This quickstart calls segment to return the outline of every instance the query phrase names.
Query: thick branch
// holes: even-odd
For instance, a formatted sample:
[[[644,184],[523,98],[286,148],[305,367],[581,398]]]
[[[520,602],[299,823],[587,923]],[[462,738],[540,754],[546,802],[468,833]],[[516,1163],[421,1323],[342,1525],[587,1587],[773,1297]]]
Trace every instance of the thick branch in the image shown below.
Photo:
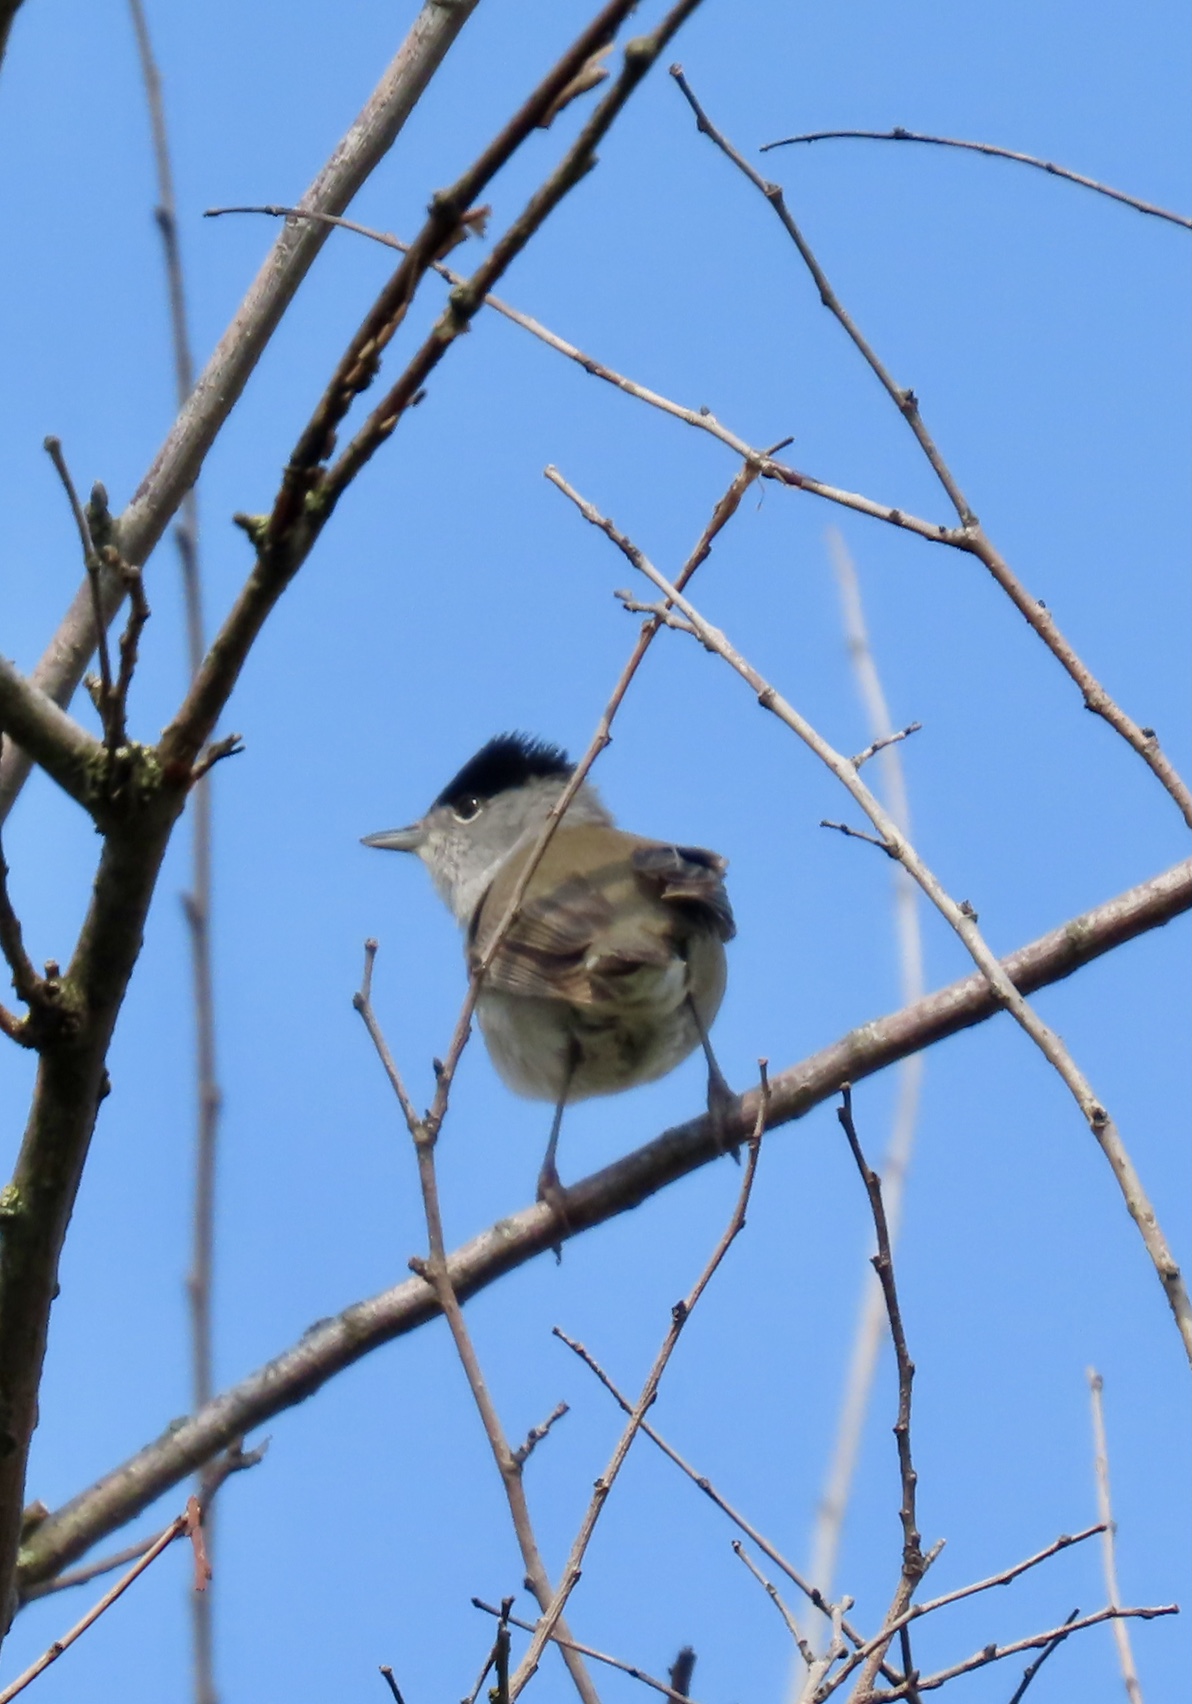
[[[72,959],[59,983],[55,1034],[43,1043],[29,1117],[11,1181],[2,1196],[3,1236],[0,1240],[0,1602],[6,1603],[17,1556],[28,1447],[37,1417],[37,1401],[52,1301],[57,1292],[59,1260],[100,1103],[107,1091],[105,1060],[116,1019],[140,949],[145,919],[171,828],[184,800],[183,790],[155,787],[147,777],[148,796],[130,806],[134,819],[107,834],[88,911]]]
[[[36,762],[77,802],[89,809],[104,754],[102,744],[91,736],[35,684],[20,673],[7,659],[0,655],[0,731],[8,736],[1,761],[15,761],[23,753],[25,762]]]
[[[117,542],[123,559],[136,566],[144,563],[194,480],[213,441],[239,397],[272,334],[327,237],[327,229],[317,221],[304,221],[283,229],[130,504],[120,518]],[[427,0],[369,101],[302,198],[301,206],[341,213],[390,147],[479,0]],[[34,671],[33,681],[61,706],[67,703],[80,681],[97,640],[88,586],[84,583]],[[28,760],[21,751],[7,751],[0,767],[0,821],[5,817],[28,774]],[[124,591],[115,575],[103,575],[104,612],[109,621],[119,606]]]
[[[425,1282],[413,1278],[312,1328],[299,1342],[188,1420],[170,1430],[38,1526],[22,1556],[21,1581],[25,1587],[49,1578],[239,1436],[311,1395],[332,1376],[380,1346],[419,1327],[438,1313]],[[885,1017],[863,1025],[800,1064],[772,1077],[768,1130],[800,1118],[853,1082],[994,1015],[1001,1007],[984,974],[976,973]],[[1192,907],[1192,860],[1188,860],[1026,946],[1002,962],[1022,994],[1053,983],[1135,936],[1156,928]],[[627,1211],[675,1180],[722,1156],[725,1137],[706,1116],[675,1128],[567,1190],[572,1235]],[[561,1233],[552,1209],[541,1204],[516,1212],[454,1252],[449,1262],[452,1287],[463,1300],[554,1245]],[[747,1094],[737,1115],[740,1140],[746,1139],[757,1111],[755,1094]]]

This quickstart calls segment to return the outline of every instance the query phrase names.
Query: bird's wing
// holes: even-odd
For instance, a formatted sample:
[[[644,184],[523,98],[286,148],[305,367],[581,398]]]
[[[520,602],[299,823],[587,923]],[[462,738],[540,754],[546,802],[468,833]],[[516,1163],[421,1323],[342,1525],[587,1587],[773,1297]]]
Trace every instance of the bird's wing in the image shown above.
[[[734,918],[723,880],[728,861],[718,854],[701,848],[663,843],[644,843],[633,854],[633,865],[637,874],[663,901],[695,911],[701,923],[714,929],[722,942],[733,939],[736,931]]]
[[[593,997],[585,964],[594,939],[607,929],[613,918],[612,902],[602,886],[579,874],[555,885],[545,896],[528,900],[505,936],[484,981],[487,988],[526,997],[560,999],[577,1004],[589,1004]],[[481,906],[470,955],[474,965],[479,955],[479,942],[498,925],[508,899],[495,884]]]
[[[543,896],[529,899],[506,935],[484,980],[487,988],[520,996],[562,1000],[580,1008],[606,1005],[620,983],[637,971],[665,969],[676,954],[666,919],[655,906],[643,905],[631,867],[623,860],[616,865],[571,875],[556,884]],[[470,948],[471,962],[475,965],[485,936],[498,925],[508,898],[495,883],[482,905]]]

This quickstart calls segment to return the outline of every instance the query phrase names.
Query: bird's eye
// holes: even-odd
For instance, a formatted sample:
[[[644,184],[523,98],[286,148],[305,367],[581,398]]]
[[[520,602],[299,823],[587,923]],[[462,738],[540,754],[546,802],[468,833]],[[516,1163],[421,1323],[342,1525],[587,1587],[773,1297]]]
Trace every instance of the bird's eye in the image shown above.
[[[482,808],[482,801],[474,795],[468,795],[455,802],[452,808],[455,818],[461,822],[470,822],[479,814]]]

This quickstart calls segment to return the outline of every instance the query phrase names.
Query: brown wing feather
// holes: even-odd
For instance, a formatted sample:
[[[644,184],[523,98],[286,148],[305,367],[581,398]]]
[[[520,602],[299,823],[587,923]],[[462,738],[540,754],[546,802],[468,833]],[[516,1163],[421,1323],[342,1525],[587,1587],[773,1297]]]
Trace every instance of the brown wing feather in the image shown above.
[[[593,940],[611,924],[613,913],[608,897],[585,876],[574,876],[561,883],[546,896],[528,901],[506,936],[485,980],[489,988],[522,996],[561,999],[577,1004],[590,1004],[593,996],[586,962]],[[491,891],[480,910],[495,913],[480,919],[481,932],[491,921],[494,927],[505,901]]]
[[[731,941],[736,931],[732,910],[723,882],[728,862],[718,854],[701,848],[660,843],[642,845],[633,856],[634,868],[642,880],[654,887],[661,900],[693,907],[703,914],[703,919],[714,928],[722,941]]]

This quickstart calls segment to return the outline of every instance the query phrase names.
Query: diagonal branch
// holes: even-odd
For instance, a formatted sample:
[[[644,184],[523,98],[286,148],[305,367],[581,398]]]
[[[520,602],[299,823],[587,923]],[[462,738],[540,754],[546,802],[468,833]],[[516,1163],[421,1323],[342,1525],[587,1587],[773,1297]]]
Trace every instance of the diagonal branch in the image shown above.
[[[20,1574],[22,1588],[50,1578],[239,1436],[313,1394],[327,1380],[381,1346],[424,1325],[439,1312],[423,1280],[414,1277],[313,1326],[298,1342],[186,1421],[181,1422],[37,1526],[23,1549]],[[846,1080],[854,1084],[897,1061],[995,1015],[1002,1007],[984,974],[977,972],[887,1016],[866,1023],[808,1059],[772,1077],[767,1130],[795,1121],[834,1096]],[[1006,973],[1024,994],[1057,982],[1091,961],[1192,908],[1192,860],[1187,860],[1025,946],[1003,961]],[[568,1189],[568,1216],[575,1235],[639,1205],[665,1186],[720,1157],[732,1131],[718,1133],[713,1120],[704,1115],[677,1127]],[[448,1261],[453,1288],[462,1301],[553,1246],[562,1233],[552,1208],[540,1203],[511,1214],[455,1251]],[[744,1141],[757,1111],[754,1093],[743,1096],[735,1128]]]
[[[1134,1219],[1163,1289],[1190,1361],[1192,1357],[1192,1306],[1183,1277],[1138,1174],[1111,1117],[1061,1039],[1030,1007],[981,935],[972,906],[953,899],[863,781],[851,759],[836,751],[799,712],[669,583],[631,540],[573,489],[554,469],[547,474],[592,525],[598,527],[686,618],[700,643],[727,662],[757,695],[760,703],[794,732],[838,778],[873,823],[887,852],[899,861],[956,932],[990,984],[995,996],[1028,1034],[1068,1088],[1110,1164],[1130,1216]]]
[[[226,703],[253,642],[275,604],[300,568],[349,484],[391,434],[401,416],[416,400],[427,378],[469,324],[487,290],[566,195],[596,163],[595,148],[668,41],[700,0],[682,0],[651,35],[626,44],[624,69],[562,160],[465,287],[453,293],[450,304],[392,389],[332,466],[324,465],[335,447],[336,431],[356,395],[373,381],[383,349],[400,323],[427,268],[477,215],[472,203],[530,135],[566,83],[608,37],[637,0],[611,0],[576,39],[501,132],[451,188],[434,196],[424,227],[356,333],[292,453],[269,517],[239,518],[257,550],[257,560],[179,710],[162,737],[161,752],[166,767],[191,763]]]
[[[913,389],[900,387],[836,295],[822,267],[787,208],[780,184],[765,180],[708,118],[678,65],[670,70],[693,112],[700,132],[705,133],[772,206],[811,274],[824,305],[835,316],[905,420],[958,514],[962,526],[945,541],[980,559],[1007,596],[1079,688],[1086,708],[1101,717],[1139,754],[1175,802],[1192,828],[1192,791],[1161,748],[1154,728],[1142,727],[1120,707],[1075,651],[1044,604],[1029,594],[984,531],[924,423]]]
[[[533,1526],[524,1484],[524,1466],[530,1450],[514,1450],[509,1442],[475,1350],[452,1279],[444,1243],[435,1154],[438,1133],[414,1111],[371,1004],[371,983],[377,943],[367,942],[362,986],[352,1002],[364,1021],[401,1107],[415,1150],[427,1233],[428,1255],[425,1260],[416,1257],[409,1263],[430,1288],[448,1326],[500,1477],[523,1563],[526,1582],[544,1614],[553,1603],[554,1595]],[[567,1626],[563,1625],[561,1655],[583,1704],[599,1704],[599,1699],[581,1656],[574,1649]],[[471,1697],[476,1698],[488,1670],[487,1664]]]
[[[663,1375],[689,1317],[746,1222],[746,1212],[754,1184],[770,1099],[766,1060],[761,1060],[755,1119],[748,1141],[748,1155],[738,1195],[728,1223],[688,1296],[674,1305],[670,1326],[607,1467],[597,1479],[592,1496],[563,1569],[559,1585],[550,1604],[546,1607],[510,1685],[510,1698],[517,1699],[535,1673],[539,1658],[555,1627],[560,1624],[563,1609],[581,1574],[583,1559],[597,1523],[629,1451],[656,1396]]]
[[[125,562],[143,565],[196,478],[207,453],[239,397],[263,351],[328,235],[315,221],[283,230],[208,362],[191,395],[119,523],[117,546]],[[302,206],[340,213],[386,154],[479,0],[426,0],[400,48],[369,99],[303,197]],[[83,584],[31,677],[60,706],[69,702],[97,643],[88,587]],[[7,815],[27,776],[30,764],[23,751],[6,751],[0,770],[0,821]],[[104,616],[110,621],[124,595],[117,575],[101,575]]]
[[[0,655],[0,732],[9,736],[4,745],[4,759],[13,758],[16,746],[32,761],[38,764],[58,785],[87,810],[92,810],[104,760],[104,747],[63,710],[31,680],[22,675],[6,658]]]

